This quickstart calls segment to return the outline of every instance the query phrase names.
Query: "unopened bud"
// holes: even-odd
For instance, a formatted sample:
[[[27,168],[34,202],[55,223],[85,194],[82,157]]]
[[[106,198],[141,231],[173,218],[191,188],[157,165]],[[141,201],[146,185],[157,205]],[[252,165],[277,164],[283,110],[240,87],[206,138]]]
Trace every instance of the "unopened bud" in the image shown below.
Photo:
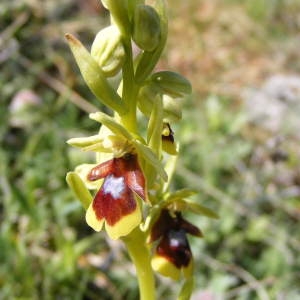
[[[149,117],[153,108],[153,102],[157,94],[154,87],[150,85],[147,85],[142,88],[141,89],[138,96],[138,107],[143,114]]]
[[[151,84],[144,86],[140,91],[138,97],[138,106],[141,112],[147,116],[150,116],[151,112],[153,108],[153,103],[157,94],[160,94],[160,91],[156,84]],[[165,94],[162,95],[163,105],[163,118],[167,120],[167,122],[177,122],[182,118],[181,103],[179,98],[173,98]]]
[[[162,91],[162,93],[167,94],[173,97],[182,97],[191,93],[192,91],[191,85],[189,81],[184,77],[177,73],[169,71],[160,71],[162,72],[158,72],[151,75],[151,79],[154,83],[158,85]]]
[[[164,119],[167,119],[168,122],[176,122],[182,119],[182,110],[181,103],[180,99],[173,98],[167,95],[163,95],[163,103]]]
[[[91,48],[91,55],[99,65],[106,76],[110,77],[116,75],[120,70],[123,64],[125,56],[125,51],[121,39],[121,34],[116,26],[112,25],[105,28],[100,31],[96,36]]]
[[[158,46],[161,37],[160,18],[158,14],[154,8],[148,5],[141,4],[136,6],[134,16],[133,39],[136,44],[142,49],[148,51],[152,51]]]

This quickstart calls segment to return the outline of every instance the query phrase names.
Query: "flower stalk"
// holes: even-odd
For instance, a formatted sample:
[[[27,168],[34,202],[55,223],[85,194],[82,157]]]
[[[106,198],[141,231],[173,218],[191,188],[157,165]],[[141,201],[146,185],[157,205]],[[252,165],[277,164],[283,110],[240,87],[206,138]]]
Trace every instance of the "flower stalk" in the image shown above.
[[[111,25],[98,33],[92,45],[91,53],[71,34],[65,35],[83,77],[88,86],[100,102],[110,108],[113,113],[109,115],[100,111],[89,115],[90,119],[102,124],[99,133],[88,137],[78,137],[68,140],[69,144],[84,151],[92,151],[96,153],[95,164],[84,164],[76,167],[74,171],[68,173],[66,181],[86,211],[86,223],[96,231],[101,231],[104,227],[110,239],[121,239],[126,246],[130,257],[136,268],[136,272],[141,300],[153,300],[156,298],[154,272],[169,277],[176,281],[183,279],[184,283],[179,295],[179,299],[189,299],[192,292],[194,264],[190,245],[187,238],[187,234],[202,238],[202,232],[194,225],[185,220],[182,215],[187,210],[197,214],[213,218],[218,218],[214,212],[198,203],[187,199],[195,193],[188,189],[174,191],[169,188],[175,170],[179,147],[172,126],[174,122],[180,121],[182,114],[180,103],[191,91],[191,86],[188,80],[178,73],[167,71],[153,72],[163,50],[167,37],[167,15],[164,0],[157,0],[153,7],[141,0],[102,0],[104,6],[109,10],[111,17]],[[117,90],[112,87],[108,78],[121,73],[121,80]],[[141,52],[134,58],[132,49],[134,41]],[[142,117],[137,118],[139,110]]]

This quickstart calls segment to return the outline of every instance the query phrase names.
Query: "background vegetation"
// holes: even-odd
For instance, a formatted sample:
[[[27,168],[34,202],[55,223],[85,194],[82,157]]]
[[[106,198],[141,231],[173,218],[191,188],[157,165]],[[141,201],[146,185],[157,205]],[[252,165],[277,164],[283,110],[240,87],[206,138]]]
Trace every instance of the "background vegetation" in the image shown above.
[[[196,287],[193,299],[207,300],[224,299],[300,299],[300,234],[299,230],[300,210],[299,134],[300,68],[300,4],[298,0],[217,0],[187,1],[173,0],[169,2],[170,14],[170,36],[160,67],[180,72],[190,79],[194,88],[194,96],[186,101],[183,122],[175,131],[175,137],[181,140],[181,157],[173,187],[194,187],[200,192],[195,199],[214,209],[221,217],[216,221],[189,216],[205,232],[204,240],[191,239],[196,265]],[[108,14],[96,0],[5,0],[0,2],[0,208],[0,299],[138,299],[137,285],[133,269],[121,243],[106,240],[105,234],[94,233],[85,223],[83,210],[66,186],[65,173],[76,165],[94,159],[66,145],[65,141],[70,137],[89,135],[97,131],[96,124],[88,119],[86,112],[101,108],[84,84],[63,37],[66,32],[76,33],[87,45],[91,45],[94,35],[108,22]],[[163,278],[158,277],[160,299],[174,299],[179,286]]]

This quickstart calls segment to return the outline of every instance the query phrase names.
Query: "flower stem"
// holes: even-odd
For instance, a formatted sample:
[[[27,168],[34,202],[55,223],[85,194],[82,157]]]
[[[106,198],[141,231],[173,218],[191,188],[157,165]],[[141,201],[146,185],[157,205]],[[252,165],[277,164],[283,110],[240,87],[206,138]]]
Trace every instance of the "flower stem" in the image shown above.
[[[127,114],[123,115],[121,119],[122,124],[131,132],[136,133],[137,131],[136,108],[137,95],[138,89],[135,83],[134,76],[133,60],[131,44],[130,40],[124,39],[124,46],[126,54],[126,57],[123,68],[123,93],[122,97],[128,109]]]
[[[149,250],[146,246],[145,235],[138,227],[129,235],[123,238],[128,250],[130,256],[136,268],[138,280],[140,295],[140,300],[155,300],[155,289],[154,276],[153,271],[151,265],[151,258]]]

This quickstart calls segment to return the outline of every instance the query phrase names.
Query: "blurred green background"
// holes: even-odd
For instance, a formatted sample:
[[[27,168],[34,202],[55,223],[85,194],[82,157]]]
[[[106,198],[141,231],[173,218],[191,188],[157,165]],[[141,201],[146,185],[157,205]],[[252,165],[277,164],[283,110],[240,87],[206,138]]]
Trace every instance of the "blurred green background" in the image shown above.
[[[175,129],[175,138],[181,141],[181,155],[173,186],[196,188],[200,194],[194,199],[210,207],[221,216],[218,221],[192,216],[187,217],[203,229],[204,239],[190,239],[196,263],[196,285],[192,300],[249,299],[300,300],[300,171],[299,166],[300,140],[300,0],[185,0],[169,0],[170,32],[167,46],[158,68],[180,72],[192,82],[194,89],[193,96],[185,102],[183,121]],[[92,161],[94,157],[67,146],[65,142],[69,137],[93,135],[98,129],[96,123],[88,119],[87,112],[102,108],[84,84],[64,39],[65,32],[77,34],[87,47],[91,45],[94,35],[108,23],[108,14],[97,0],[1,0],[0,5],[0,222],[0,299],[138,299],[138,290],[133,268],[121,243],[107,240],[104,233],[94,233],[85,223],[83,210],[66,186],[65,173],[81,163]],[[158,299],[174,299],[180,285],[158,276]]]

